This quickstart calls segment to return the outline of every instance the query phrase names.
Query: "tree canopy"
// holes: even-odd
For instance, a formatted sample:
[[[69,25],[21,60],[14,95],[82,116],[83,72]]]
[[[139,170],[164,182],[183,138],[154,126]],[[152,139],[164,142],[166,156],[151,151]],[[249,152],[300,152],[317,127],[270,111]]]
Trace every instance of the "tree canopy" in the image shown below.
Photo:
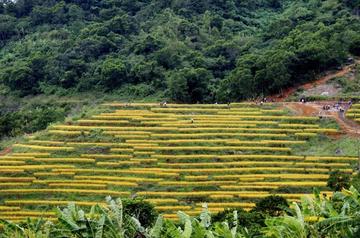
[[[129,84],[135,87],[148,87],[151,92],[161,92],[172,101],[181,102],[224,102],[256,97],[277,92],[286,87],[307,81],[315,75],[333,67],[337,67],[351,55],[359,55],[360,30],[359,15],[360,1],[338,0],[302,0],[298,1],[282,0],[201,0],[197,1],[181,0],[88,0],[84,1],[74,0],[55,1],[51,0],[0,0],[0,86],[3,94],[14,94],[21,96],[68,90],[75,92],[95,90],[109,92],[118,90]]]

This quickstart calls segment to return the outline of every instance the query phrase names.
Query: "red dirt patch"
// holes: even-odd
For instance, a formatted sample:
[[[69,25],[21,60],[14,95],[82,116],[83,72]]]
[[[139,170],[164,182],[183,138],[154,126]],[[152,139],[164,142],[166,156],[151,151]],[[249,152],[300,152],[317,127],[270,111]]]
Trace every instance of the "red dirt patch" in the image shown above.
[[[12,150],[11,147],[8,147],[4,149],[5,150],[0,151],[0,156],[3,156],[7,154],[11,153]]]
[[[303,116],[318,116],[319,114],[320,108],[319,110],[318,106],[310,104],[311,103],[299,103],[293,102],[295,103],[286,103],[286,107],[293,111],[294,112],[298,115]]]
[[[277,102],[281,102],[285,101],[288,97],[295,93],[298,89],[303,88],[301,89],[307,90],[311,89],[319,85],[324,84],[331,79],[338,77],[341,77],[351,72],[356,65],[356,64],[360,63],[359,59],[358,61],[357,59],[356,63],[346,66],[342,69],[334,73],[330,73],[314,81],[305,84],[292,87],[284,90],[282,93],[270,96],[269,99],[274,101]]]
[[[345,112],[340,112],[334,109],[328,110],[323,110],[323,105],[333,105],[335,102],[320,101],[322,102],[300,103],[301,102],[284,103],[284,106],[300,116],[320,116],[329,118],[333,118],[337,122],[341,129],[341,134],[346,134],[350,136],[354,136],[359,137],[360,133],[360,125],[357,123],[345,117]]]

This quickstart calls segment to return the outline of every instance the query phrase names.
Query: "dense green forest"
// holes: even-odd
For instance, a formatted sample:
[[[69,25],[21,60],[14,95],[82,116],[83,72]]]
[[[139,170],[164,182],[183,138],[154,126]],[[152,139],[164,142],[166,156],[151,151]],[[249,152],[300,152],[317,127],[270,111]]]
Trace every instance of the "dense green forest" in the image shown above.
[[[0,0],[0,94],[20,96],[43,94],[53,94],[64,95],[93,91],[142,97],[158,94],[173,101],[193,103],[199,102],[234,101],[260,96],[279,91],[283,88],[309,80],[319,73],[344,63],[350,55],[360,55],[360,43],[359,0],[201,0],[196,1],[184,0],[21,0],[14,1]]]

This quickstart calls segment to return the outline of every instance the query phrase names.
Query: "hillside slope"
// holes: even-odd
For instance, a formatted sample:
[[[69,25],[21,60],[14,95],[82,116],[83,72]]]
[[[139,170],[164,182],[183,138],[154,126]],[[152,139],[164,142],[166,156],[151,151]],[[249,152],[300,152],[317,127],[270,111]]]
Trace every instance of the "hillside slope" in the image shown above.
[[[280,195],[290,200],[297,200],[304,194],[312,194],[313,187],[317,187],[325,194],[331,194],[327,181],[330,171],[340,170],[352,175],[352,165],[358,161],[356,154],[337,154],[333,151],[321,156],[314,154],[310,156],[296,153],[302,149],[308,147],[312,139],[318,138],[324,140],[327,134],[337,134],[338,130],[332,124],[318,118],[291,115],[274,105],[259,106],[247,103],[223,104],[200,104],[196,105],[172,104],[162,107],[157,104],[127,104],[111,103],[103,106],[101,113],[64,124],[53,125],[45,131],[14,145],[12,153],[0,157],[0,185],[2,189],[0,218],[18,221],[28,217],[54,217],[53,207],[74,201],[84,205],[92,205],[96,202],[101,202],[105,196],[124,197],[141,197],[154,204],[156,209],[169,218],[176,218],[175,211],[182,210],[193,216],[201,212],[201,202],[208,202],[210,211],[215,213],[228,208],[238,208],[251,209],[260,198],[273,194]]]
[[[341,64],[351,54],[359,54],[360,38],[359,34],[358,1],[332,0],[297,1],[283,0],[230,1],[210,0],[193,1],[185,0],[170,1],[156,0],[135,0],[129,1],[109,0],[103,1],[95,0],[81,1],[23,0],[13,1],[1,0],[0,8],[0,94],[5,95],[14,94],[20,96],[36,94],[56,94],[64,95],[85,91],[110,92],[131,97],[142,97],[158,93],[159,98],[164,96],[174,101],[193,103],[197,102],[234,101],[277,92],[282,88],[307,81],[318,73]]]

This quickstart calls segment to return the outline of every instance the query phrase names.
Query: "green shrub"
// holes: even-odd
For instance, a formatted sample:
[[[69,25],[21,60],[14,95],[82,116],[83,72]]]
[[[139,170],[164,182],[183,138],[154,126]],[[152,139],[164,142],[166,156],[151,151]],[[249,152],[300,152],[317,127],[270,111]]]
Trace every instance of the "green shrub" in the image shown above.
[[[340,191],[345,188],[346,189],[348,189],[350,186],[350,176],[349,174],[336,170],[338,171],[335,171],[331,172],[327,182],[327,186],[330,188],[335,191]]]
[[[360,190],[360,174],[358,173],[351,178],[351,182],[350,182],[353,187],[355,187],[359,192]]]
[[[227,209],[212,216],[212,222],[215,223],[220,223],[232,220],[234,215],[233,215],[235,210],[237,213],[237,220],[239,227],[237,227],[242,229],[246,227],[250,236],[251,237],[255,237],[261,234],[260,231],[261,229],[265,224],[266,215],[264,213],[256,211],[252,211],[248,212],[240,208],[238,209]]]
[[[32,133],[44,129],[51,123],[64,120],[66,114],[66,110],[61,107],[45,104],[43,105],[34,105],[33,107],[23,108],[19,110],[2,113],[0,111],[0,138],[7,136],[15,136],[19,135],[23,133]]]
[[[264,198],[257,202],[255,207],[253,211],[261,212],[267,215],[274,216],[278,216],[283,214],[289,207],[289,205],[287,201],[284,197],[272,195]]]
[[[146,202],[140,199],[125,199],[124,201],[123,199],[124,212],[129,215],[134,217],[139,220],[139,221],[143,227],[151,227],[155,222],[159,214],[158,213],[154,208],[154,206],[148,202]]]

